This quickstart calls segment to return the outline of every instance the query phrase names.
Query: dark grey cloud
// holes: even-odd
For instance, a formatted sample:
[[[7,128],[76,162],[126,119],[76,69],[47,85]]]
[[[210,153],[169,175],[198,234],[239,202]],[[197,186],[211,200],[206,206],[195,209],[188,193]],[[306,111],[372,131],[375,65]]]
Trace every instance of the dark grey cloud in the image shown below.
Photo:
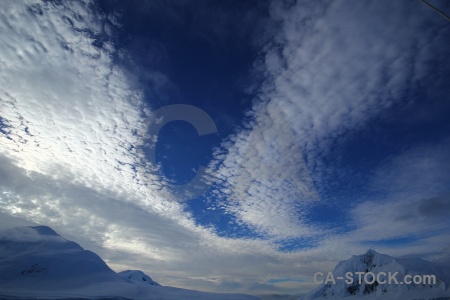
[[[450,213],[450,195],[441,195],[439,196],[422,200],[420,206],[419,204],[418,210],[421,215],[425,217],[448,217]]]
[[[440,220],[443,218],[448,218],[450,214],[450,198],[448,194],[440,195],[415,201],[414,200],[410,201],[410,205],[400,212],[399,213],[395,220],[401,222],[415,222],[422,221],[427,219],[430,221]]]

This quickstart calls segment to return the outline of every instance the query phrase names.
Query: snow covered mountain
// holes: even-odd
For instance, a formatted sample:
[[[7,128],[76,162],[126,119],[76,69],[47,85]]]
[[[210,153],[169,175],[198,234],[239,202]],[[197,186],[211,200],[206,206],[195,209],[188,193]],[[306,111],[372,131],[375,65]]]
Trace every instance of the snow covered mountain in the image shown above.
[[[424,260],[416,258],[396,258],[383,254],[381,254],[373,250],[369,250],[364,255],[356,255],[349,259],[339,262],[331,274],[325,273],[316,278],[323,281],[323,284],[306,296],[299,298],[299,300],[326,299],[340,299],[346,297],[352,299],[450,299],[449,279],[443,270],[437,266]],[[437,281],[431,282],[434,280],[427,275],[434,275]]]
[[[216,294],[161,286],[141,271],[136,270],[117,273],[110,269],[104,261],[93,252],[85,250],[79,245],[62,237],[49,227],[43,226],[36,226],[32,227],[24,226],[0,231],[0,299],[72,299],[76,298],[83,299],[101,298],[116,299],[155,299],[168,300],[174,299],[233,300],[253,300],[258,298],[253,296],[240,294]]]
[[[161,286],[160,284],[154,281],[147,275],[141,271],[139,270],[128,270],[117,273],[121,276],[121,277],[128,280],[133,282],[133,283],[145,285]]]

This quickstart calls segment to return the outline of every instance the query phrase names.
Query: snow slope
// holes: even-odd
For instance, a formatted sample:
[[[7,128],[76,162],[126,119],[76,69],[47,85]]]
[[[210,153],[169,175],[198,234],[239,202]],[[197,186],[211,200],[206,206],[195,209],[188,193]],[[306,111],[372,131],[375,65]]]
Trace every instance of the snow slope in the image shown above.
[[[320,279],[324,280],[323,284],[306,296],[299,298],[299,300],[322,299],[340,299],[346,297],[350,299],[431,299],[441,297],[450,297],[449,281],[443,270],[431,263],[417,258],[396,258],[383,254],[381,254],[373,250],[369,250],[365,254],[354,256],[348,260],[340,261],[332,272],[333,276],[328,278],[326,273]],[[407,284],[403,282],[406,275],[436,275],[436,284]],[[367,278],[369,283],[362,281],[360,285],[357,272],[372,272],[375,276],[372,283],[371,274]],[[396,277],[398,284],[393,280],[389,283],[389,274],[397,273]],[[353,283],[347,282],[346,272],[351,272]],[[383,274],[380,278],[380,282],[376,281],[376,277],[379,273]],[[335,284],[331,279],[335,279]],[[363,274],[360,278],[364,278]]]
[[[160,284],[154,281],[148,276],[146,274],[139,270],[127,270],[118,273],[121,277],[128,280],[133,282],[134,283],[142,285],[146,285],[161,286]]]
[[[104,261],[93,252],[85,250],[79,245],[62,237],[49,227],[43,226],[24,226],[0,231],[0,299],[17,299],[24,298],[31,299],[98,298],[156,299],[165,300],[178,299],[231,300],[249,300],[258,298],[252,296],[239,294],[216,294],[161,286],[141,271],[126,271],[117,273],[110,269]]]

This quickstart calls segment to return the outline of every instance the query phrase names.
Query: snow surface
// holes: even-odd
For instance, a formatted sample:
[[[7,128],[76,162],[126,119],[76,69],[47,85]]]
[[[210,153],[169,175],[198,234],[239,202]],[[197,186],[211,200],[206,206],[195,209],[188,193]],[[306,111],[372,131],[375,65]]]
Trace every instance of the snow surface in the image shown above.
[[[62,237],[49,227],[45,226],[24,226],[0,231],[0,299],[43,299],[106,298],[117,299],[121,298],[132,299],[146,299],[173,300],[177,299],[220,300],[253,300],[258,298],[253,296],[241,294],[225,294],[211,293],[161,286],[140,270],[129,270],[118,273],[114,272],[99,256],[92,252],[84,249],[79,245]]]
[[[161,286],[160,284],[154,281],[148,276],[143,272],[139,270],[127,270],[118,273],[121,277],[132,282],[136,284],[146,285]]]
[[[450,299],[449,281],[442,269],[435,265],[422,259],[414,258],[396,258],[383,254],[381,254],[373,250],[369,250],[364,255],[356,255],[349,259],[339,262],[332,273],[337,283],[326,282],[313,291],[309,294],[298,299],[300,300],[323,299],[340,299],[346,297],[350,299],[434,299],[440,297],[446,297],[443,299]],[[399,282],[402,281],[405,275],[436,275],[436,284],[398,284],[380,283],[368,284],[364,282],[360,285],[358,283],[358,276],[355,272],[373,272],[375,275],[385,271],[386,274],[398,272],[396,277]],[[345,274],[351,271],[354,280],[352,284],[345,283]],[[336,277],[343,277],[344,280],[337,280]],[[326,274],[321,278],[325,281]]]

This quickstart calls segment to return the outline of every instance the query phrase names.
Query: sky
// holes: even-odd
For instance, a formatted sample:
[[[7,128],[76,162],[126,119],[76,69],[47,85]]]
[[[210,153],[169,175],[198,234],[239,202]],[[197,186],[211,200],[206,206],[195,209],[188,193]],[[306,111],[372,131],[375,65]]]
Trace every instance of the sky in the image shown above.
[[[35,223],[50,226],[60,234],[99,254],[115,271],[140,268],[160,284],[216,292],[300,294],[314,289],[313,273],[331,271],[338,261],[371,249],[394,256],[416,256],[445,265],[450,263],[450,84],[449,22],[420,1],[401,0],[283,1],[270,0],[45,1],[2,1],[0,12],[0,224],[2,228]],[[450,14],[450,2],[434,0],[433,4]]]

